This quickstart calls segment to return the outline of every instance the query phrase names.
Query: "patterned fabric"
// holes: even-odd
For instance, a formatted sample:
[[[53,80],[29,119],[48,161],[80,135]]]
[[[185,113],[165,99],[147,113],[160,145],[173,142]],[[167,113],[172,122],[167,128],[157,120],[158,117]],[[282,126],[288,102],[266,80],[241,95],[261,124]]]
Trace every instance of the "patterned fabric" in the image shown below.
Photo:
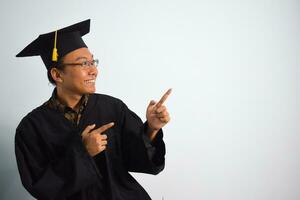
[[[55,88],[50,99],[45,103],[48,106],[52,109],[57,110],[62,113],[64,114],[65,118],[66,118],[73,123],[77,125],[78,125],[81,115],[87,104],[89,95],[87,94],[82,96],[82,97],[79,103],[79,107],[78,111],[75,111],[75,110],[60,102],[57,96],[57,93],[56,88]]]

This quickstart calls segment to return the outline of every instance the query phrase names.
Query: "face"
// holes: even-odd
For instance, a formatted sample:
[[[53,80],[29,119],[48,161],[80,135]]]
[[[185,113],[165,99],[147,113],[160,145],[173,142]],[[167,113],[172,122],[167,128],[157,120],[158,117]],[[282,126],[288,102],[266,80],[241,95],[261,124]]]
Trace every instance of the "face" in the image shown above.
[[[61,80],[57,85],[59,87],[64,91],[70,94],[78,95],[89,94],[94,93],[96,90],[95,83],[98,72],[96,66],[90,66],[82,67],[80,64],[85,61],[93,61],[93,56],[87,48],[81,48],[71,52],[64,56],[63,61],[62,59],[62,64],[73,63],[79,63],[79,65],[64,65],[64,67],[60,74]]]

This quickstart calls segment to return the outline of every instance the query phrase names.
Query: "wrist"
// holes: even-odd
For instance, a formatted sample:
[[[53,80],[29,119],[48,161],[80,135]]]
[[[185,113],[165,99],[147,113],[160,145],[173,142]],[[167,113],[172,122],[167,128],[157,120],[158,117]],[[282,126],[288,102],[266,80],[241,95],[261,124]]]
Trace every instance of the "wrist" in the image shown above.
[[[148,137],[152,142],[158,132],[160,130],[157,130],[153,129],[148,126],[146,133]]]

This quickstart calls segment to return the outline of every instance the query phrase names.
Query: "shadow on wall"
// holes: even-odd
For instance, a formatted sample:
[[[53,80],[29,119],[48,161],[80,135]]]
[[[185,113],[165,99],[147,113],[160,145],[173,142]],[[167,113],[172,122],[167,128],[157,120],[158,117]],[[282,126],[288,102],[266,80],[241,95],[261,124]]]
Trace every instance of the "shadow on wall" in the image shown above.
[[[33,200],[34,198],[30,196],[30,195],[24,188],[21,183],[17,167],[14,150],[14,144],[15,128],[17,127],[9,126],[6,124],[0,124],[1,129],[0,144],[0,156],[1,160],[0,171],[0,200]]]

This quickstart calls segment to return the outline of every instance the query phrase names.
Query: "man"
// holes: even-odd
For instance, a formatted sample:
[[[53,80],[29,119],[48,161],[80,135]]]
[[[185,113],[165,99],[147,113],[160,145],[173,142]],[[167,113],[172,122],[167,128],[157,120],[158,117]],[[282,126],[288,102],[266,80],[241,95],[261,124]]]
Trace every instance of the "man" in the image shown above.
[[[165,145],[162,139],[163,135],[162,128],[169,122],[170,118],[164,103],[171,91],[169,89],[159,102],[151,101],[146,112],[147,121],[143,124],[139,117],[134,113],[120,100],[107,95],[95,94],[95,82],[98,74],[97,67],[98,61],[94,58],[81,37],[89,32],[90,19],[53,32],[41,35],[18,54],[17,57],[40,55],[47,69],[49,81],[56,86],[50,99],[23,118],[16,130],[15,143],[15,150],[18,167],[22,183],[29,193],[37,199],[50,200],[97,200],[146,200],[151,198],[146,192],[128,172],[137,172],[157,174],[164,168]]]

